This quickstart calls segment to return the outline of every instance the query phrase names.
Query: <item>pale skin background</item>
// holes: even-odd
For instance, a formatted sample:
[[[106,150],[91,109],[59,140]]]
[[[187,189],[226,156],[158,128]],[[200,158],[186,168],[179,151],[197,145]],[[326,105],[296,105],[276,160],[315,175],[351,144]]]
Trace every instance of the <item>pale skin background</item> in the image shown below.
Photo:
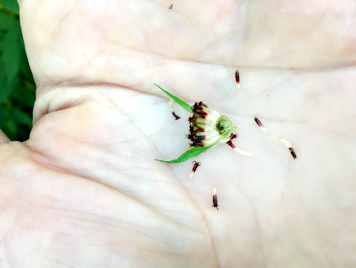
[[[29,140],[23,143],[11,142],[2,134],[0,152],[0,266],[5,267],[262,267],[356,267],[356,234],[356,126],[356,72],[355,68],[356,42],[356,5],[354,0],[322,1],[234,1],[230,0],[200,1],[121,1],[117,0],[47,1],[24,0],[20,2],[22,27],[29,59],[38,89],[34,115],[34,126]],[[176,158],[187,149],[188,113],[176,106],[176,111],[183,119],[175,121],[168,108],[168,97],[151,84],[156,83],[190,103],[201,101],[230,118],[237,126],[250,130],[238,131],[239,137],[234,142],[238,147],[253,153],[250,157],[241,156],[224,144],[194,159],[203,163],[192,179],[187,179],[192,167],[191,161],[173,165],[156,162],[153,158],[169,159]],[[272,135],[286,137],[295,148],[298,158],[294,161],[287,148],[277,140],[259,138],[257,134],[264,138]],[[217,186],[220,210],[212,208],[212,186]],[[265,134],[259,130],[253,119],[257,114],[269,131]],[[237,68],[241,74],[241,89],[237,90],[234,83],[234,72]]]

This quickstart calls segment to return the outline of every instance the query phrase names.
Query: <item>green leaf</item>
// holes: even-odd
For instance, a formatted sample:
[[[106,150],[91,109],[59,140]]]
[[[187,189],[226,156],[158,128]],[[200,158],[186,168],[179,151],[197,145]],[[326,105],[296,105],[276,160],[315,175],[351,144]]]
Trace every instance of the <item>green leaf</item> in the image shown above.
[[[5,41],[5,38],[7,34],[7,30],[5,29],[0,28],[0,41],[1,43],[4,39]]]
[[[19,6],[17,0],[4,0],[0,1],[3,2],[6,8],[12,12],[16,14],[19,14]]]
[[[8,130],[9,132],[13,134],[17,132],[18,130],[17,124],[13,121],[15,120],[9,119],[6,124],[5,126]]]
[[[19,20],[13,16],[0,13],[0,29],[3,31],[7,31],[5,36],[0,37],[3,39],[0,44],[1,59],[3,63],[4,70],[4,74],[6,78],[7,83],[10,83],[18,73],[20,67],[22,50],[20,45],[22,40],[20,25]]]
[[[17,76],[9,83],[6,82],[6,77],[2,76],[1,73],[1,61],[0,64],[0,102],[4,101],[17,87],[19,83],[19,79]]]
[[[193,107],[191,106],[187,103],[174,95],[165,90],[158,85],[157,84],[153,84],[159,88],[169,96],[178,104],[187,111],[191,113],[193,113]]]
[[[167,161],[158,159],[154,159],[154,160],[163,162],[171,164],[176,163],[181,163],[189,159],[190,158],[195,157],[199,155],[205,151],[209,149],[215,145],[220,141],[218,139],[218,141],[214,143],[214,144],[207,147],[195,147],[189,150],[184,153],[179,157],[176,159]]]
[[[17,20],[19,20],[15,18],[15,16],[8,14],[6,14],[2,12],[0,12],[0,28],[3,29],[7,29]],[[0,1],[0,5],[1,7],[1,3]]]
[[[22,111],[18,109],[15,108],[11,110],[11,116],[19,122],[30,127],[32,126],[32,121],[30,116]]]
[[[32,110],[35,100],[35,93],[26,88],[20,86],[15,90],[14,90],[10,97],[11,97],[11,100],[10,101],[17,107],[22,106],[20,107],[29,108]]]
[[[6,120],[6,111],[5,107],[1,107],[0,105],[0,127],[1,127],[5,124]]]

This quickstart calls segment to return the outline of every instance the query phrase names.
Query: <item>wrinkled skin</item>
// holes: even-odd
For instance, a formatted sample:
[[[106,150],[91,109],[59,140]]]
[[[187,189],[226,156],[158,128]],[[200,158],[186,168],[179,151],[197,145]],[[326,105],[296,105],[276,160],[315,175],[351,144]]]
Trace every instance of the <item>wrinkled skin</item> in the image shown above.
[[[356,150],[355,141],[356,95],[355,91],[356,73],[354,63],[356,52],[355,4],[353,0],[330,1],[188,1],[84,1],[24,0],[20,2],[22,27],[30,63],[38,87],[34,115],[34,126],[28,142],[10,142],[2,135],[0,181],[0,267],[255,267],[355,267],[356,235]],[[195,159],[202,163],[192,179],[188,178],[192,166],[191,161],[173,165],[156,162],[153,158],[174,159],[188,148],[188,140],[183,137],[188,131],[187,113],[175,105],[176,113],[183,119],[175,121],[168,108],[168,97],[153,85],[154,82],[190,103],[202,101],[219,112],[228,116],[235,125],[248,130],[238,131],[239,136],[233,143],[238,147],[254,154],[249,157],[240,156],[227,145],[220,145]],[[285,146],[276,139],[263,139],[271,136],[282,136],[291,142],[298,157],[295,161]],[[212,207],[212,186],[218,187],[219,211]],[[257,115],[268,129],[266,134],[259,130],[252,118]],[[240,69],[241,89],[237,90],[234,81],[234,69]]]

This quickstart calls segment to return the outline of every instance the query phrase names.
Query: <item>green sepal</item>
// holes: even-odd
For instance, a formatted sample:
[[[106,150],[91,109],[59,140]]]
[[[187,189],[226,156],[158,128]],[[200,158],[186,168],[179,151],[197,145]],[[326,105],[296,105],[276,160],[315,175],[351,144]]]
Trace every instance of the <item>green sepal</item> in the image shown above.
[[[227,138],[227,136],[231,133],[236,129],[237,129],[237,127],[232,125],[233,126],[228,127],[222,136],[221,139],[223,139]]]
[[[178,104],[187,111],[191,113],[193,113],[193,107],[191,106],[187,103],[174,95],[165,90],[158,85],[157,84],[153,84],[159,88],[169,96]]]
[[[193,157],[195,157],[199,155],[205,151],[209,149],[215,145],[220,141],[218,139],[218,141],[211,145],[206,147],[195,147],[189,150],[184,153],[179,157],[176,159],[167,161],[158,159],[154,159],[154,160],[159,161],[170,164],[177,163],[181,163]]]

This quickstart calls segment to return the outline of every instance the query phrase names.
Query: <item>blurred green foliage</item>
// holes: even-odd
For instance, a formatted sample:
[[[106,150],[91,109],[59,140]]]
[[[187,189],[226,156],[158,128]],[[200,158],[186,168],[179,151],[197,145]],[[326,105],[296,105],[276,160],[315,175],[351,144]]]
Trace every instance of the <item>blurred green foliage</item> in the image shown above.
[[[16,0],[0,0],[0,127],[11,140],[15,140],[24,141],[28,139],[30,131],[32,127],[32,112],[35,99],[35,83],[28,63],[21,31],[19,19],[19,7]]]

